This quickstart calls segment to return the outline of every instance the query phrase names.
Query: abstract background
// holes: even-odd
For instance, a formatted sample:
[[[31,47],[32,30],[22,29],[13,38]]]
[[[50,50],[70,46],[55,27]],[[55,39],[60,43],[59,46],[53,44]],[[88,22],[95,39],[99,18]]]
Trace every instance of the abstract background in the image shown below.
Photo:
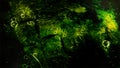
[[[120,1],[118,0],[59,0],[8,0],[0,0],[0,48],[1,57],[0,55],[1,68],[92,68],[119,68],[120,66],[120,45],[119,41],[120,37],[119,24],[120,20],[119,19],[120,15],[119,10],[120,12]]]

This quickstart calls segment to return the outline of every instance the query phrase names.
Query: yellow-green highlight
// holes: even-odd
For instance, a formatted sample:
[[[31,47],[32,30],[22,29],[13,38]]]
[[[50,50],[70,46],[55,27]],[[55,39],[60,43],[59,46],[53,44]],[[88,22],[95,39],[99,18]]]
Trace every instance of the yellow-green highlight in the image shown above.
[[[102,19],[102,23],[99,25],[102,26],[101,29],[106,28],[107,28],[109,32],[116,31],[118,31],[118,25],[115,20],[115,16],[113,11],[109,11],[97,10],[99,20],[100,19]]]
[[[110,44],[112,40],[108,39],[106,39],[106,36],[110,35],[108,36],[112,39],[114,39],[110,36],[115,36],[113,34],[118,31],[118,25],[115,19],[115,15],[113,10],[107,10],[109,11],[101,10],[97,10],[97,12],[99,20],[103,21],[99,24],[99,29],[96,34],[99,36],[99,40],[101,40],[101,44],[102,42],[101,46],[104,51],[105,51],[106,55],[108,55],[109,54]],[[108,33],[108,34],[107,35],[107,33]]]
[[[85,13],[87,11],[85,7],[78,5],[76,6],[75,4],[75,7],[71,7],[69,8],[71,12],[72,11],[78,13]]]

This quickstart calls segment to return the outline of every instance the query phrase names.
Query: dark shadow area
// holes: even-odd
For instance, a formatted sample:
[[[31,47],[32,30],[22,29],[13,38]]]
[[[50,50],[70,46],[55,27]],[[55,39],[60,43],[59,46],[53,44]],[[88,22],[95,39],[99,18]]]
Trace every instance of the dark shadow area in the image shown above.
[[[18,68],[19,65],[21,61],[21,59],[23,52],[22,53],[23,49],[22,51],[22,46],[17,39],[15,34],[12,30],[8,32],[6,32],[6,28],[5,25],[10,25],[7,23],[9,23],[6,18],[7,18],[8,14],[7,16],[9,9],[10,11],[9,1],[7,0],[0,0],[0,68]],[[10,28],[9,26],[8,28]]]

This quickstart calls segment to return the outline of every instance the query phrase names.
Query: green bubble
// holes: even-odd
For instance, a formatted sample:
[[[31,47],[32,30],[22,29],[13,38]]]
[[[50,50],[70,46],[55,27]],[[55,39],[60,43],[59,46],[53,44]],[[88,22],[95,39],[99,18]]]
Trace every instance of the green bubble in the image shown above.
[[[102,43],[102,48],[105,52],[106,55],[110,54],[109,53],[110,46],[111,42],[107,40],[103,40]]]

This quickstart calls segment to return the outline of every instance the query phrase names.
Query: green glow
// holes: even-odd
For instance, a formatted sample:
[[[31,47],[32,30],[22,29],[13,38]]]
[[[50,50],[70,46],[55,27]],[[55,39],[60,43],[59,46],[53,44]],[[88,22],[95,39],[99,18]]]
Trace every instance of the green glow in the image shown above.
[[[57,28],[53,30],[53,34],[57,34],[63,37],[66,37],[67,35],[67,31],[64,30],[59,27],[57,27]]]
[[[69,60],[69,56],[68,58],[69,54],[71,58],[74,58],[73,54],[72,56],[71,54],[75,53],[75,57],[77,53],[78,54],[80,54],[85,51],[84,49],[90,50],[89,47],[88,38],[94,42],[91,42],[90,41],[90,45],[95,45],[95,48],[99,48],[99,46],[103,49],[106,55],[109,55],[111,45],[114,43],[118,44],[119,42],[119,40],[114,36],[115,32],[118,32],[118,25],[116,21],[115,20],[115,15],[113,11],[114,10],[102,10],[101,5],[97,4],[98,3],[102,2],[98,0],[93,0],[96,5],[93,7],[94,6],[85,5],[86,7],[83,6],[79,4],[71,5],[70,6],[66,5],[65,4],[65,8],[62,8],[61,7],[59,13],[58,11],[50,10],[53,7],[53,9],[57,7],[57,6],[47,6],[46,0],[45,4],[46,2],[45,7],[40,2],[40,6],[36,6],[40,8],[32,8],[35,6],[31,6],[34,2],[29,5],[25,4],[26,2],[23,5],[22,2],[21,2],[15,5],[15,8],[13,8],[14,12],[10,12],[12,13],[11,16],[13,16],[10,21],[10,25],[14,30],[18,39],[19,39],[20,43],[23,44],[24,49],[23,47],[24,53],[31,57],[29,58],[31,62],[30,64],[33,64],[34,67],[34,64],[35,63],[31,60],[38,61],[35,64],[36,65],[39,63],[40,66],[43,66],[43,68],[48,68],[47,65],[48,64],[58,64],[59,62],[59,58],[67,57],[65,56],[68,55],[67,58],[68,59],[64,58],[65,60]],[[102,20],[100,22],[96,22],[100,24],[96,24],[96,23],[95,19],[97,19],[97,18],[93,19],[95,17],[97,12],[98,20]],[[110,40],[106,39],[107,35],[107,31],[106,28],[108,28],[108,34],[109,34],[111,39]],[[96,10],[96,12],[96,13],[95,13],[94,12],[92,17],[92,15],[91,9],[92,11]],[[93,43],[96,42],[100,43],[96,45]],[[51,16],[51,14],[56,12],[57,13],[52,15],[54,16]],[[70,53],[64,52],[68,50]],[[27,64],[29,66],[33,66],[26,63],[24,64]],[[63,49],[63,44],[66,47],[64,48]],[[45,10],[49,10],[51,11],[50,12]],[[70,62],[66,61],[64,61],[68,63]],[[96,52],[98,50],[96,49],[95,49]],[[49,63],[49,62],[53,62],[54,63]],[[80,50],[81,52],[77,51]],[[86,12],[89,11],[91,12]],[[85,18],[87,19],[82,19]],[[79,57],[78,55],[76,56]],[[63,3],[62,6],[63,7]],[[83,46],[83,50],[82,48]]]
[[[104,27],[102,27],[101,27],[99,32],[98,30],[98,34],[102,34],[106,32]]]
[[[87,26],[86,25],[82,25],[78,28],[75,28],[75,31],[73,36],[76,38],[77,37],[81,38],[83,36],[85,36],[83,35],[87,33]]]
[[[42,68],[42,65],[38,58],[35,56],[39,53],[33,53],[32,55],[34,59],[38,62],[41,68]]]
[[[113,12],[111,11],[107,11],[99,10],[97,12],[98,14],[98,18],[103,20],[101,25],[102,27],[103,25],[102,30],[104,26],[105,29],[107,27],[109,32],[113,31],[117,31],[118,29],[118,25],[115,20],[115,16]]]
[[[50,34],[56,34],[62,37],[66,37],[67,35],[67,31],[62,29],[59,24],[52,24],[50,25],[46,25],[42,26],[41,30],[42,32],[41,36],[43,37]]]
[[[11,27],[15,28],[17,23],[15,21],[11,21],[10,25],[11,23]]]
[[[86,12],[86,8],[84,7],[77,7],[79,8],[75,8],[74,11],[77,13],[82,13]]]
[[[34,26],[35,24],[35,22],[34,21],[30,21],[26,23],[28,24],[26,25]]]
[[[70,7],[70,9],[69,7],[70,11],[73,11],[77,13],[85,13],[87,11],[86,8],[79,5],[76,6],[75,4],[75,7]]]
[[[114,33],[118,31],[118,25],[115,19],[115,15],[113,11],[114,10],[103,11],[105,10],[97,10],[98,16],[99,19],[103,21],[100,23],[100,25],[99,30],[98,30],[96,34],[97,34],[98,37],[99,35],[99,40],[103,41],[100,43],[102,43],[101,46],[103,50],[104,50],[106,55],[109,56],[108,53],[109,55],[110,45],[111,47],[110,43],[115,41],[113,41],[115,38]],[[106,34],[107,36],[106,32],[108,31],[109,33],[108,32],[109,37],[113,40],[110,40],[106,39]],[[107,31],[106,30],[107,27]]]
[[[104,50],[106,54],[107,55],[108,55],[110,46],[110,41],[106,40],[103,40],[102,43],[102,47]]]
[[[11,7],[14,7],[14,8],[12,8],[12,11],[13,11],[12,13],[15,16],[15,18],[17,18],[17,21],[20,21],[21,19],[27,19],[27,18],[35,18],[35,16],[32,10],[32,11],[27,4],[23,4],[23,1],[19,1],[19,3],[9,2]],[[20,19],[20,18],[22,18]]]
[[[67,24],[72,24],[72,20],[70,20],[70,18],[65,15],[67,14],[64,14],[64,17],[63,22]]]
[[[16,21],[19,20],[15,17],[12,17],[10,21],[10,25],[12,28],[16,28],[18,26],[18,22]]]
[[[22,17],[20,18],[31,17],[32,11],[32,9],[31,11],[29,7],[22,4],[20,4],[18,9],[15,11]]]

